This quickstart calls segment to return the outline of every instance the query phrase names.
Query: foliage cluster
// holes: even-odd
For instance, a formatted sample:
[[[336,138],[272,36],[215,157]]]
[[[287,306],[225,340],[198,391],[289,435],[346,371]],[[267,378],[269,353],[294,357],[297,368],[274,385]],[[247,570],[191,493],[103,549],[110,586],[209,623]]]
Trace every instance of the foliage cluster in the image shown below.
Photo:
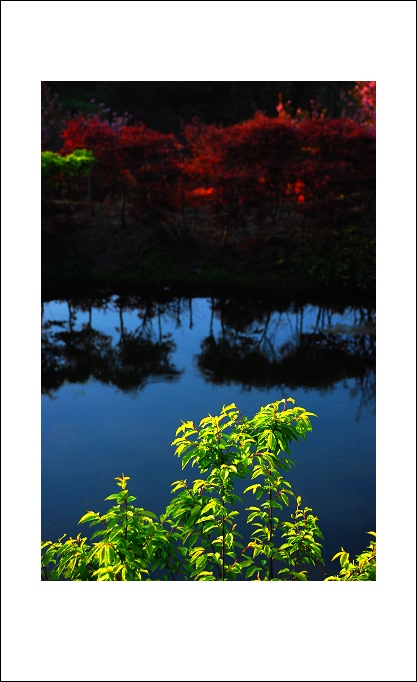
[[[216,226],[234,227],[246,234],[248,217],[260,219],[259,210],[262,205],[262,218],[269,217],[276,222],[280,209],[290,207],[296,211],[302,209],[313,215],[315,209],[329,213],[329,207],[352,196],[360,196],[365,203],[373,200],[375,189],[375,138],[372,131],[348,119],[311,119],[296,123],[279,117],[275,119],[257,113],[250,121],[223,128],[192,123],[185,125],[181,144],[173,135],[165,135],[140,124],[115,128],[107,122],[79,117],[69,121],[63,133],[64,145],[61,151],[65,155],[84,148],[92,151],[97,161],[94,171],[94,197],[96,201],[128,201],[132,213],[139,222],[159,215],[166,218],[172,212],[183,219],[191,210],[202,209],[207,211]]]
[[[311,508],[302,505],[301,497],[294,494],[290,483],[286,479],[293,464],[288,446],[295,441],[304,440],[311,429],[310,417],[315,415],[300,407],[286,407],[295,400],[290,398],[265,405],[252,419],[244,418],[234,403],[223,407],[219,416],[208,415],[196,426],[192,421],[182,422],[172,443],[184,469],[190,463],[198,468],[200,477],[189,483],[183,478],[172,483],[172,492],[177,494],[159,518],[153,513],[133,506],[134,496],[129,495],[126,476],[116,478],[120,491],[105,498],[116,503],[106,514],[89,511],[79,521],[100,528],[91,535],[90,545],[79,533],[75,539],[42,542],[42,576],[47,580],[94,581],[172,579],[211,581],[240,579],[270,581],[307,580],[309,564],[321,567],[327,579],[346,580],[375,580],[376,552],[374,543],[352,563],[343,548],[340,554],[341,570],[338,576],[327,578],[321,553],[322,534]],[[248,513],[245,527],[250,536],[246,537],[238,524],[239,508],[248,495],[254,499],[245,509]],[[237,494],[236,482],[250,478],[253,482],[245,488],[242,495]],[[285,509],[295,502],[292,513],[285,515]]]
[[[356,560],[350,560],[349,554],[343,549],[334,556],[333,559],[340,558],[341,569],[338,575],[328,577],[327,580],[337,581],[376,580],[376,541],[371,540],[369,546],[360,554],[356,558]],[[376,533],[372,531],[367,532],[376,538]]]
[[[50,151],[41,152],[42,191],[44,196],[55,196],[60,198],[73,193],[71,190],[71,184],[76,186],[76,189],[80,190],[80,184],[82,188],[80,192],[81,196],[87,193],[89,185],[85,182],[85,178],[89,179],[91,174],[92,169],[96,161],[93,152],[86,149],[76,149],[72,153],[65,155]],[[82,187],[82,182],[86,187]]]
[[[293,118],[280,103],[277,117],[273,118],[258,112],[249,120],[224,127],[195,120],[185,125],[179,137],[158,132],[141,123],[127,125],[127,117],[117,117],[114,121],[100,113],[89,115],[77,115],[67,120],[61,134],[64,143],[60,153],[67,155],[81,149],[92,151],[96,160],[93,176],[94,200],[103,203],[121,202],[123,225],[126,205],[139,225],[165,221],[193,229],[197,213],[202,211],[220,231],[223,245],[231,231],[247,236],[249,223],[261,224],[265,220],[278,224],[284,210],[300,214],[314,229],[324,220],[330,222],[350,206],[349,201],[353,196],[356,204],[371,206],[375,193],[375,130],[368,124],[372,115],[370,82],[361,82],[354,94],[347,96],[346,112],[353,105],[357,121],[346,116],[336,119],[299,111]],[[72,199],[65,184],[65,198]],[[80,196],[75,187],[74,196]]]

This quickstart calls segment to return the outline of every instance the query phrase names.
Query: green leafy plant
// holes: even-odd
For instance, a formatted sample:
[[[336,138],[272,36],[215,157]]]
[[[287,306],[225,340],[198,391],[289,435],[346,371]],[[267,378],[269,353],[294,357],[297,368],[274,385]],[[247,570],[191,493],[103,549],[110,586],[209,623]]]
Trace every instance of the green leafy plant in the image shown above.
[[[83,176],[86,175],[88,180],[88,192],[90,195],[91,189],[91,173],[96,160],[92,151],[84,149],[77,149],[70,154],[64,155],[50,151],[41,152],[41,162],[42,184],[43,193],[47,194],[52,190],[59,190],[63,193],[67,192],[70,186],[70,182]]]
[[[62,172],[66,175],[74,176],[81,173],[90,171],[95,162],[94,154],[90,151],[85,149],[79,149],[65,156],[55,152],[49,151],[41,152],[41,171],[47,175],[51,175],[57,172]]]
[[[92,544],[87,544],[87,538],[79,536],[62,542],[64,535],[55,543],[42,541],[42,568],[44,579],[51,580],[67,579],[74,581],[140,580],[148,576],[153,567],[158,564],[158,554],[163,553],[166,542],[166,534],[154,514],[143,509],[133,507],[131,503],[137,498],[129,495],[126,485],[129,478],[123,475],[115,479],[122,490],[105,498],[109,500],[115,500],[117,504],[104,515],[90,511],[81,518],[79,523],[90,522],[90,527],[100,525],[100,529],[93,533],[91,539],[102,536],[101,540]],[[47,566],[52,563],[57,566],[49,573]]]
[[[314,516],[308,514],[311,509],[300,510],[301,498],[296,498],[297,505],[291,521],[280,521],[277,514],[294,496],[290,483],[283,478],[293,464],[289,456],[289,444],[302,438],[312,429],[309,418],[313,414],[300,407],[286,408],[287,402],[295,402],[290,398],[266,406],[251,420],[244,418],[234,404],[224,406],[219,416],[208,416],[201,421],[198,427],[192,422],[184,422],[177,430],[177,437],[173,442],[178,456],[182,457],[182,468],[190,462],[198,467],[201,474],[207,474],[206,478],[198,478],[189,486],[186,479],[175,481],[173,491],[183,491],[168,505],[166,518],[180,535],[192,570],[189,576],[197,580],[217,580],[234,579],[244,571],[246,579],[256,575],[256,579],[264,580],[305,579],[305,572],[296,571],[299,565],[322,563],[320,545],[315,538],[322,537]],[[261,506],[248,506],[247,524],[253,528],[250,541],[244,545],[237,524],[238,511],[236,505],[244,501],[235,491],[235,479],[248,477],[259,481],[244,489],[244,493],[252,493]],[[274,568],[277,563],[284,565],[278,576]],[[279,545],[279,534],[287,540]]]
[[[314,414],[298,406],[286,407],[295,400],[289,398],[266,405],[251,419],[242,416],[235,404],[224,405],[219,416],[208,415],[196,426],[192,421],[182,422],[172,443],[184,469],[189,464],[199,470],[199,476],[192,483],[183,478],[172,483],[172,493],[177,493],[159,519],[153,513],[131,505],[136,498],[129,495],[126,475],[115,479],[122,490],[105,498],[116,502],[104,516],[90,510],[78,522],[101,526],[91,537],[90,545],[80,534],[74,539],[42,542],[42,575],[44,580],[127,580],[178,579],[208,581],[242,579],[283,581],[308,580],[308,566],[318,566],[325,572],[321,551],[322,534],[310,507],[302,507],[301,497],[294,494],[286,478],[294,463],[290,458],[290,443],[306,438],[306,433],[312,430],[310,419]],[[334,580],[375,580],[376,556],[372,542],[368,551],[357,557],[357,564],[349,562],[349,555],[343,550],[333,558],[340,556],[342,570]],[[255,481],[238,494],[238,479]],[[248,512],[246,523],[238,527],[239,517],[244,511]],[[253,496],[258,504],[244,507],[244,499],[252,502]]]
[[[332,561],[339,557],[341,568],[338,576],[330,576],[325,579],[327,581],[362,581],[367,580],[372,581],[376,581],[376,541],[371,540],[369,546],[360,554],[356,556],[356,560],[351,561],[348,553],[342,547],[340,552],[336,553]],[[367,532],[376,538],[376,533],[372,531]]]

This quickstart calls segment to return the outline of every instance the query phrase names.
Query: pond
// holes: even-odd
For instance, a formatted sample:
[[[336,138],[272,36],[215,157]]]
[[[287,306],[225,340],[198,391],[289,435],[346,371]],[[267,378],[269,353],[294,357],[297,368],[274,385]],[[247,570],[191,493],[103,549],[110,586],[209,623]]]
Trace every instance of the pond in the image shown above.
[[[354,556],[368,545],[367,531],[376,530],[375,473],[375,310],[349,307],[292,306],[281,309],[276,303],[198,298],[170,298],[168,291],[166,300],[138,297],[103,296],[95,300],[47,301],[42,308],[42,540],[88,533],[88,525],[76,526],[79,519],[88,510],[106,512],[110,503],[103,498],[116,491],[115,476],[130,475],[129,490],[137,498],[135,504],[161,515],[171,498],[171,482],[180,478],[197,479],[197,472],[189,466],[183,472],[171,444],[181,420],[198,422],[209,413],[218,415],[223,405],[235,402],[244,416],[252,417],[263,405],[289,397],[319,418],[312,418],[313,432],[307,435],[307,441],[293,446],[291,452],[295,465],[289,477],[294,491],[318,518],[324,537],[323,555],[329,574],[337,573],[337,565],[329,560],[342,546]],[[311,580],[323,579],[318,569],[308,570]]]

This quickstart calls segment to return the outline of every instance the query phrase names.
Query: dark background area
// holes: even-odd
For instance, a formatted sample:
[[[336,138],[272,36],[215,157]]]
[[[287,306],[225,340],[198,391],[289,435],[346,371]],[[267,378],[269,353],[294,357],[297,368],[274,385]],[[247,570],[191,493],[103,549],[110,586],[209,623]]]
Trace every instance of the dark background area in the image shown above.
[[[126,112],[132,116],[133,121],[141,121],[150,127],[164,133],[180,133],[182,123],[186,123],[196,117],[208,124],[212,123],[228,125],[251,118],[256,111],[263,111],[266,115],[275,117],[279,93],[285,103],[291,100],[291,108],[310,110],[311,100],[315,100],[326,110],[328,115],[336,117],[340,114],[339,92],[349,90],[355,85],[353,81],[135,81],[45,81],[52,91],[57,94],[64,110],[73,113],[79,111],[93,113],[101,102],[120,115]]]

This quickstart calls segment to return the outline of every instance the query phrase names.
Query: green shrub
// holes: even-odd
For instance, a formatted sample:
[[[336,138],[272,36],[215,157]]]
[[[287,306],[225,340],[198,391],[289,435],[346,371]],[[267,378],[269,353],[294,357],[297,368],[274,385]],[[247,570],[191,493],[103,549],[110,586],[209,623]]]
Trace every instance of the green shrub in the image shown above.
[[[338,576],[329,576],[324,580],[331,581],[353,581],[351,580],[360,581],[367,580],[376,581],[376,541],[371,541],[368,547],[359,555],[357,555],[356,560],[350,561],[349,555],[343,548],[334,556],[332,560],[340,557],[340,561],[341,569]],[[376,539],[376,533],[370,530],[368,534],[373,535]]]
[[[308,566],[320,566],[325,574],[319,539],[323,537],[311,508],[302,506],[301,497],[295,495],[290,484],[286,479],[293,463],[289,456],[291,442],[303,439],[312,428],[309,418],[316,415],[296,406],[287,409],[287,403],[295,403],[291,397],[265,406],[251,419],[244,417],[233,403],[223,407],[219,416],[207,415],[197,426],[191,421],[183,422],[177,430],[174,442],[176,456],[182,458],[182,470],[190,463],[198,468],[200,477],[189,483],[183,478],[172,483],[172,493],[177,493],[159,519],[153,513],[131,505],[136,498],[130,495],[127,488],[128,476],[116,477],[120,491],[105,498],[116,502],[104,516],[90,510],[78,522],[100,527],[92,534],[90,543],[80,534],[74,539],[42,542],[42,575],[45,580],[126,580],[179,579],[204,581],[242,579],[283,581],[290,580],[308,580]],[[369,549],[350,564],[348,554],[343,550],[333,558],[340,556],[341,570],[338,576],[326,580],[375,580],[376,560],[375,542],[371,542]],[[245,526],[249,541],[244,542],[238,523],[243,497],[252,501],[244,508],[248,513]],[[236,493],[235,481],[248,478],[254,482],[245,488],[242,497]],[[292,513],[282,516],[281,512],[292,505]]]
[[[86,175],[88,179],[88,190],[90,193],[90,178],[92,169],[96,160],[92,152],[88,150],[81,149],[64,156],[58,153],[50,151],[41,152],[41,166],[42,188],[43,195],[47,196],[55,194],[58,196],[66,196],[70,190],[70,186],[79,179]]]

